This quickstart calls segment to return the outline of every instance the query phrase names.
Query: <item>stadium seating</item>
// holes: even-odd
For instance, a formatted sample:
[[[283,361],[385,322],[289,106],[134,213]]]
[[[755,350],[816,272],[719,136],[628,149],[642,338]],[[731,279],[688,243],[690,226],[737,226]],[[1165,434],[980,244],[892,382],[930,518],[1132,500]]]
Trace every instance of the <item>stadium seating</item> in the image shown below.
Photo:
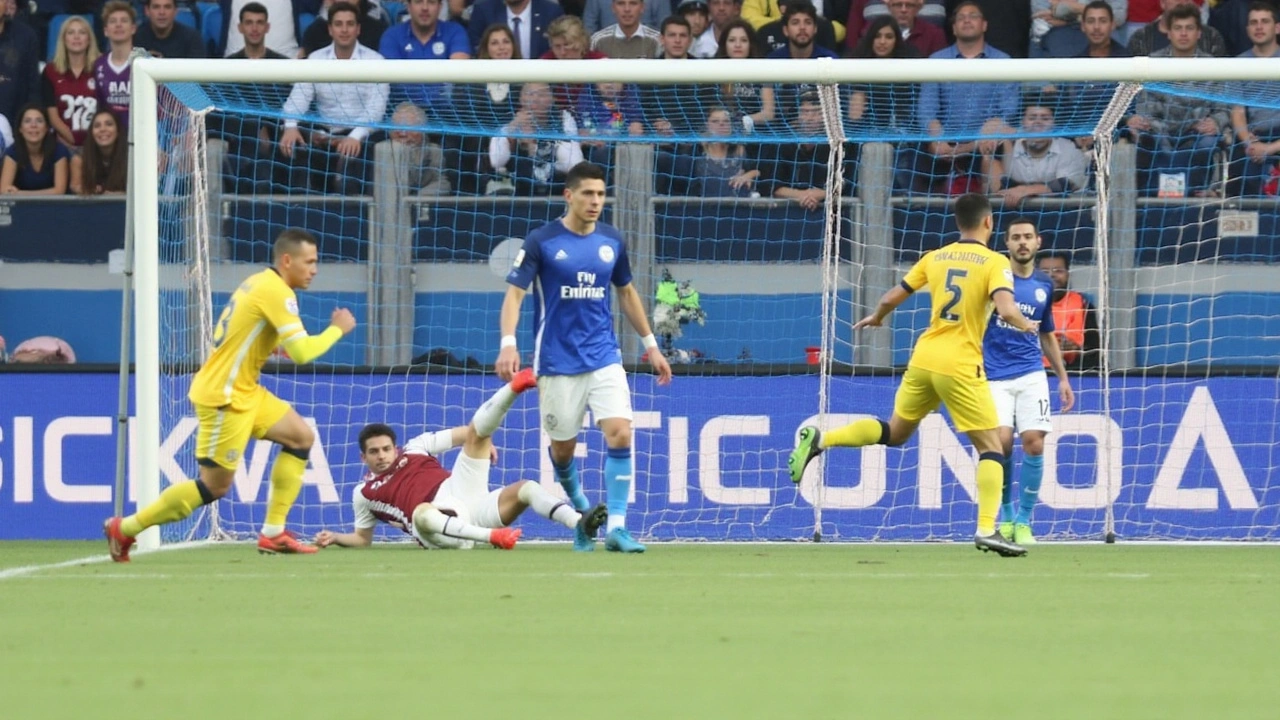
[[[223,45],[225,38],[221,37],[222,21],[222,10],[220,5],[216,3],[200,3],[198,7],[200,12],[199,20],[201,33],[211,57],[222,57]]]
[[[175,18],[177,22],[183,24],[194,29],[200,29],[199,20],[194,10],[189,7],[178,7]]]

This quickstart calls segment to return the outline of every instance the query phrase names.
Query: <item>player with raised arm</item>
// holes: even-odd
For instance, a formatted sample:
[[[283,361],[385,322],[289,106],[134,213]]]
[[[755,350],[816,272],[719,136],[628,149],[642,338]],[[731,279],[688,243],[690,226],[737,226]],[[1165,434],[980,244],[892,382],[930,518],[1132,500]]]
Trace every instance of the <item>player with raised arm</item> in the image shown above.
[[[909,271],[900,285],[883,294],[875,311],[855,324],[854,330],[881,326],[883,319],[916,291],[927,288],[931,299],[930,325],[915,343],[908,368],[897,391],[891,420],[865,419],[823,433],[815,425],[800,428],[798,444],[787,461],[791,481],[799,483],[809,462],[829,447],[900,446],[907,442],[925,416],[945,403],[957,430],[965,432],[979,453],[977,469],[978,517],[975,547],[1009,557],[1027,553],[996,530],[1004,457],[1001,452],[995,404],[983,370],[982,344],[993,302],[998,316],[1019,332],[1034,333],[1037,327],[1025,318],[1013,298],[1013,278],[1008,258],[987,247],[994,229],[990,201],[980,194],[966,194],[956,200],[954,210],[961,239],[925,254]]]
[[[1052,308],[1053,281],[1034,267],[1042,243],[1034,222],[1027,218],[1016,218],[1006,225],[1005,239],[1014,279],[1013,295],[1018,308],[1027,319],[1038,324],[1039,339],[1015,329],[998,317],[992,317],[984,339],[983,353],[985,368],[995,402],[1004,461],[1000,533],[1020,545],[1035,544],[1029,522],[1043,477],[1044,438],[1052,429],[1050,414],[1050,391],[1042,360],[1046,357],[1057,379],[1062,412],[1068,412],[1074,404],[1074,395],[1055,333]],[[1020,499],[1016,511],[1011,501],[1013,472],[1012,453],[1015,430],[1019,436],[1024,454],[1020,478]]]
[[[581,487],[574,452],[587,406],[604,434],[608,449],[604,469],[608,515],[605,548],[610,551],[636,553],[646,550],[624,526],[633,472],[630,395],[609,301],[609,284],[615,286],[621,311],[642,339],[648,359],[657,372],[660,386],[671,382],[671,369],[652,334],[642,301],[634,286],[624,238],[617,229],[598,220],[605,203],[605,175],[602,167],[584,161],[574,166],[566,176],[564,193],[567,205],[565,216],[528,234],[507,278],[508,286],[500,315],[501,341],[496,370],[501,379],[510,380],[521,366],[515,338],[522,302],[531,286],[536,299],[534,369],[537,376],[541,422],[551,441],[549,453],[557,478],[576,509],[583,512],[589,505]],[[595,545],[575,543],[575,550],[590,551]]]
[[[334,309],[329,327],[318,335],[308,335],[299,316],[295,290],[308,288],[318,271],[317,239],[307,231],[290,228],[278,235],[273,248],[273,266],[248,277],[232,295],[213,330],[214,349],[193,379],[188,395],[199,422],[195,455],[200,468],[199,478],[169,485],[154,502],[127,518],[110,517],[103,526],[113,561],[128,562],[130,549],[142,529],[187,518],[195,509],[223,497],[232,485],[236,468],[251,437],[264,438],[282,446],[271,470],[267,514],[256,544],[262,554],[314,553],[316,548],[298,541],[285,527],[287,515],[299,493],[315,432],[291,406],[275,396],[259,384],[260,371],[278,345],[283,347],[295,363],[304,364],[317,359],[357,325],[352,313],[344,308]]]
[[[575,543],[594,544],[595,533],[605,520],[606,512],[603,504],[584,514],[552,496],[535,481],[522,481],[490,492],[488,479],[493,449],[491,438],[518,395],[536,385],[532,368],[520,372],[477,410],[469,425],[425,433],[409,441],[401,451],[396,449],[396,433],[388,425],[377,423],[365,426],[358,435],[361,457],[369,472],[353,493],[355,524],[351,534],[323,530],[314,538],[318,546],[364,547],[371,544],[377,522],[387,523],[414,537],[424,547],[466,549],[481,541],[502,549],[513,549],[522,531],[508,527],[530,506],[538,514],[575,531]],[[434,457],[459,445],[462,449],[449,472]]]

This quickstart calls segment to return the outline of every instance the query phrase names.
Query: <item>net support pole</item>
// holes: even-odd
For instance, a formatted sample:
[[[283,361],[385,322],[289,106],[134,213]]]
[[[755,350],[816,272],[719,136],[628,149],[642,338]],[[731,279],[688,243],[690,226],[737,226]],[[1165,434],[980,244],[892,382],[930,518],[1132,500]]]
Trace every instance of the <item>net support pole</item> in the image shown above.
[[[159,246],[157,83],[147,68],[157,61],[146,59],[135,59],[132,68],[131,134],[136,139],[131,157],[130,177],[134,200],[130,215],[134,232],[134,258],[135,364],[136,460],[134,476],[138,507],[151,504],[159,495],[160,397]],[[158,528],[150,528],[138,536],[138,548],[144,550],[158,548],[160,539]]]
[[[634,277],[643,281],[636,283],[636,289],[645,301],[646,311],[652,313],[652,300],[656,286],[654,229],[653,182],[655,169],[653,144],[620,143],[616,146],[614,167],[615,181],[615,203],[613,211],[613,223],[628,241],[628,252]],[[639,338],[617,311],[616,320],[619,339],[625,363],[633,361],[640,353]]]
[[[135,244],[133,214],[136,207],[134,197],[137,190],[137,181],[130,172],[125,201],[124,260],[122,284],[120,349],[117,422],[115,482],[113,497],[113,516],[123,516],[127,490],[128,460],[131,449],[129,419],[130,378],[131,372],[131,337],[133,330],[133,310]],[[131,158],[136,155],[134,133],[131,128],[128,139]]]
[[[409,218],[410,210],[404,189],[408,187],[408,159],[402,149],[390,140],[378,143],[374,150],[374,220],[368,261],[369,343],[369,363],[375,365],[407,365],[412,361],[413,297],[415,293],[410,247],[412,241]]]
[[[894,260],[892,195],[895,151],[890,143],[865,143],[861,149],[858,176],[858,190],[861,201],[864,222],[856,229],[862,241],[854,244],[860,255],[860,263],[851,268],[855,273],[849,286],[853,292],[854,321],[871,312],[877,303],[880,293],[895,284],[896,273]],[[854,363],[883,368],[893,367],[892,332],[869,332],[849,339],[855,349]]]

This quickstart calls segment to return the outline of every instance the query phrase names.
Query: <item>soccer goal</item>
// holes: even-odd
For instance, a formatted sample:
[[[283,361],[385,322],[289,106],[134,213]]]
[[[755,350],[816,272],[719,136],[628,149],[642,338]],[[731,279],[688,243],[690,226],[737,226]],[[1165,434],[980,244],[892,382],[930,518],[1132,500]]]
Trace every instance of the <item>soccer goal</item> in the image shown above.
[[[269,260],[272,238],[285,227],[300,226],[320,237],[321,273],[299,300],[309,331],[319,332],[335,305],[353,309],[360,327],[317,364],[297,368],[284,356],[265,371],[263,383],[316,424],[318,440],[290,526],[301,534],[351,525],[350,494],[363,472],[354,438],[365,422],[389,422],[403,437],[463,423],[493,388],[503,278],[526,233],[563,212],[557,181],[568,163],[585,157],[609,170],[607,220],[626,234],[634,280],[678,377],[660,389],[639,362],[639,342],[620,321],[619,335],[634,389],[637,535],[656,540],[953,540],[973,534],[975,485],[972,450],[943,415],[929,416],[908,446],[826,453],[794,487],[785,460],[801,424],[839,425],[863,415],[887,417],[913,340],[929,321],[927,299],[913,296],[882,329],[852,332],[852,326],[922,253],[958,237],[947,208],[957,193],[1003,189],[1027,152],[1080,153],[1080,170],[1053,177],[1046,190],[998,201],[996,248],[1003,250],[1003,225],[1017,215],[1035,222],[1047,253],[1066,263],[1075,311],[1088,299],[1096,324],[1068,327],[1077,409],[1055,415],[1034,527],[1050,539],[1280,540],[1280,491],[1274,454],[1280,406],[1275,164],[1262,161],[1246,191],[1228,138],[1155,162],[1120,134],[1142,103],[1277,106],[1274,60],[1093,60],[1088,61],[769,60],[486,62],[137,60],[134,64],[132,209],[136,292],[136,408],[129,498],[145,504],[166,484],[196,474],[187,383],[209,348],[213,319],[239,281]],[[264,516],[271,445],[253,442],[229,497],[146,542],[251,537]],[[500,452],[494,483],[536,478],[556,491],[533,398],[520,400],[495,438]],[[956,99],[965,88],[984,117],[937,137],[916,114]],[[600,494],[603,440],[588,430],[580,447],[584,485],[593,499]],[[338,111],[288,103],[298,83],[361,102]],[[328,129],[367,127],[358,155],[342,158]],[[278,149],[282,131],[298,123],[306,143],[288,157]],[[533,317],[525,315],[519,341],[528,363]]]

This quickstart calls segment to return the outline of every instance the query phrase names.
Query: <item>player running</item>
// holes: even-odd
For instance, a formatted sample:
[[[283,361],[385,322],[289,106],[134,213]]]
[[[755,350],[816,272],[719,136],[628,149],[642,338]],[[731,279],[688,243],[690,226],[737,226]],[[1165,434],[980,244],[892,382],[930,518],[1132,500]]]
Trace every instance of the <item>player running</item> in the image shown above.
[[[907,370],[896,393],[891,420],[865,419],[822,433],[815,425],[800,428],[799,440],[787,463],[792,482],[799,483],[809,462],[829,447],[861,447],[877,444],[899,446],[907,442],[925,416],[945,403],[957,430],[965,432],[980,454],[977,468],[978,518],[975,547],[1008,557],[1025,555],[1025,549],[1009,541],[996,530],[1003,464],[994,402],[983,371],[982,342],[993,302],[998,316],[1019,332],[1035,333],[1035,325],[1024,318],[1013,299],[1013,278],[1008,259],[987,247],[994,228],[990,202],[984,195],[965,194],[956,201],[954,211],[961,239],[924,255],[907,274],[901,285],[884,293],[875,311],[854,325],[854,330],[880,326],[884,318],[916,291],[927,287],[931,301],[931,323],[915,344]]]
[[[1042,360],[1046,357],[1057,379],[1062,412],[1068,412],[1074,404],[1074,396],[1055,331],[1052,308],[1053,282],[1048,276],[1036,270],[1034,264],[1042,243],[1034,223],[1028,218],[1016,218],[1007,225],[1005,237],[1014,278],[1013,295],[1019,309],[1028,320],[1038,323],[1039,338],[1015,330],[997,316],[992,318],[984,339],[983,357],[999,421],[999,434],[1004,459],[1000,533],[1020,545],[1035,544],[1030,521],[1043,476],[1044,437],[1053,429],[1050,414],[1050,391]],[[1024,454],[1020,477],[1020,498],[1016,511],[1011,500],[1013,473],[1012,452],[1015,429],[1019,436]]]
[[[575,531],[575,544],[592,545],[598,529],[607,516],[603,504],[584,514],[547,493],[536,481],[522,481],[490,492],[488,480],[493,446],[490,438],[519,394],[536,385],[531,368],[520,372],[477,410],[469,425],[420,435],[407,443],[402,451],[397,451],[395,431],[383,423],[367,424],[358,435],[361,457],[370,472],[353,493],[355,524],[353,533],[319,532],[315,539],[317,546],[363,547],[372,544],[374,529],[380,520],[413,536],[424,547],[466,549],[481,541],[502,549],[513,549],[522,530],[507,527],[527,509]],[[461,445],[462,449],[450,471],[445,470],[434,456]]]
[[[510,380],[521,366],[515,336],[523,300],[531,284],[537,299],[534,368],[538,377],[540,420],[551,441],[549,452],[557,479],[579,512],[590,506],[581,488],[574,452],[587,406],[604,433],[608,449],[604,469],[608,516],[605,546],[608,551],[639,553],[646,549],[624,527],[633,470],[631,439],[632,407],[609,300],[609,284],[616,288],[620,309],[641,338],[660,385],[671,382],[671,370],[651,331],[641,299],[632,284],[632,275],[623,236],[616,228],[598,221],[605,201],[604,169],[585,161],[571,168],[565,182],[566,215],[528,235],[507,278],[508,286],[500,316],[501,340],[496,372],[503,380]],[[594,545],[575,545],[575,550],[592,550]]]
[[[198,423],[196,455],[201,477],[168,486],[153,503],[126,518],[112,517],[103,526],[113,561],[128,562],[130,549],[142,529],[187,518],[196,508],[211,503],[225,495],[232,485],[235,470],[250,437],[264,438],[282,446],[271,470],[267,512],[256,546],[262,554],[315,553],[317,548],[300,542],[285,527],[287,515],[299,493],[315,433],[294,409],[258,384],[261,369],[277,346],[283,346],[293,361],[302,365],[317,359],[357,325],[352,313],[344,308],[334,309],[329,327],[317,336],[308,335],[298,314],[295,290],[308,288],[318,271],[317,239],[302,229],[286,229],[275,239],[272,266],[247,278],[232,295],[213,330],[214,349],[193,379],[188,395],[194,406]]]

